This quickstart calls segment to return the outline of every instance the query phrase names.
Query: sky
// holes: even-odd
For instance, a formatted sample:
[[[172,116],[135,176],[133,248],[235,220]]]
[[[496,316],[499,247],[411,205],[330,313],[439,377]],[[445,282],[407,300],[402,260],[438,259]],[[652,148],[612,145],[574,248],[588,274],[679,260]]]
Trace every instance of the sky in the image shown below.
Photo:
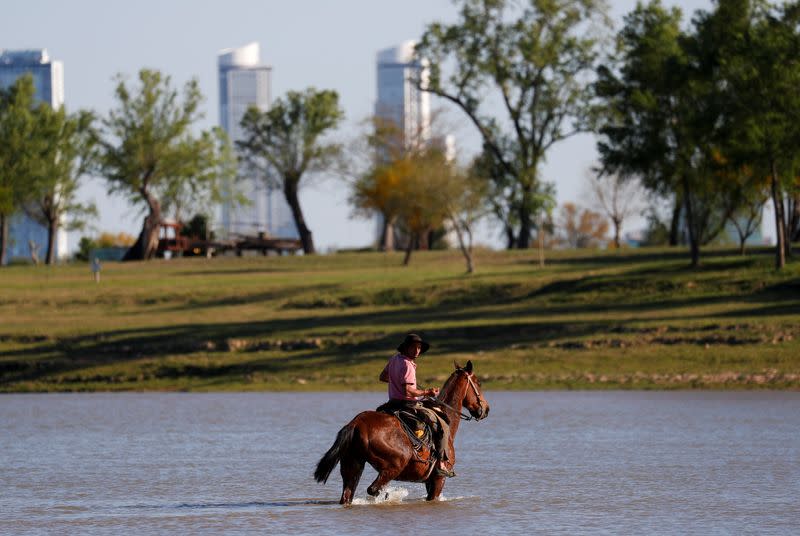
[[[429,23],[436,21],[451,22],[456,19],[457,5],[449,0],[174,0],[69,0],[5,1],[0,22],[0,49],[46,48],[51,58],[64,63],[65,104],[69,112],[88,108],[103,116],[113,107],[114,76],[120,73],[133,79],[141,68],[155,68],[172,77],[175,88],[196,77],[205,96],[203,107],[205,116],[198,126],[205,128],[218,124],[217,54],[220,50],[259,41],[262,63],[272,66],[272,98],[311,86],[337,90],[347,119],[332,137],[345,143],[357,136],[374,107],[376,96],[376,51],[419,37]],[[347,200],[349,187],[341,178],[321,177],[301,191],[300,202],[319,251],[368,246],[374,238],[374,221],[353,218]],[[595,137],[581,134],[559,143],[548,153],[543,172],[544,179],[555,183],[559,205],[567,200],[587,205],[586,171],[596,162]],[[143,214],[120,197],[109,197],[103,178],[87,178],[79,194],[82,200],[95,200],[101,216],[93,223],[95,232],[139,234]],[[478,135],[457,110],[447,112],[448,122],[452,125],[462,161],[476,152],[480,146]],[[499,227],[484,223],[477,233],[477,242],[492,247],[504,246]],[[610,0],[610,13],[617,29],[624,15],[635,7],[635,0]],[[664,0],[664,4],[682,7],[686,21],[696,9],[708,9],[709,0]],[[74,250],[80,234],[70,234],[70,248]],[[632,231],[643,224],[639,219],[624,230]],[[445,106],[433,97],[432,108]]]

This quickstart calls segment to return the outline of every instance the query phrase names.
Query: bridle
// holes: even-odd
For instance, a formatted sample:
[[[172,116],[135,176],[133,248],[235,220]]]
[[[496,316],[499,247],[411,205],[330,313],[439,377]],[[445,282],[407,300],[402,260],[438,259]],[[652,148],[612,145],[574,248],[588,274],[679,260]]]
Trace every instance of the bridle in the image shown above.
[[[484,414],[483,402],[482,397],[471,377],[470,373],[464,371],[469,385],[472,389],[478,402],[481,416]],[[459,414],[460,419],[467,421],[474,420],[478,421],[480,418],[473,417],[472,415],[463,413],[463,411],[459,411],[448,404],[437,398],[436,401],[438,403],[454,412]]]

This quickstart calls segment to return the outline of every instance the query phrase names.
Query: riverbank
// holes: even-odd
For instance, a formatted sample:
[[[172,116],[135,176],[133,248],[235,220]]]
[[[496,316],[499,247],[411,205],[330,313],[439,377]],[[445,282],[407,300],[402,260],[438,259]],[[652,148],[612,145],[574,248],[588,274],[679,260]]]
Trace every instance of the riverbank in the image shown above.
[[[431,386],[445,380],[454,360],[472,359],[486,389],[800,389],[800,263],[793,261],[781,274],[772,269],[772,250],[759,250],[745,257],[722,249],[705,252],[702,269],[689,270],[685,250],[655,250],[552,252],[545,267],[540,269],[535,251],[476,252],[477,273],[466,277],[459,252],[415,252],[410,267],[401,267],[402,254],[355,253],[320,256],[191,259],[103,265],[100,284],[96,284],[87,265],[3,268],[0,297],[0,392],[155,390],[227,391],[239,390],[382,390],[376,376],[406,331],[421,332],[434,346],[420,361],[419,380]]]

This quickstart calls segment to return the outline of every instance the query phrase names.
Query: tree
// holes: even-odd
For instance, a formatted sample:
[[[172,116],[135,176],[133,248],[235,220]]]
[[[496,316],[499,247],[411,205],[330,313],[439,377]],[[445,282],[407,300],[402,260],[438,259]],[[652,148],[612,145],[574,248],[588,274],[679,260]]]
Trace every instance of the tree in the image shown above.
[[[452,165],[442,150],[436,147],[426,147],[408,155],[404,160],[396,163],[406,166],[409,170],[404,179],[393,192],[397,200],[399,225],[404,229],[408,237],[403,264],[408,266],[414,247],[427,237],[428,233],[434,229],[442,227],[450,214],[448,196],[453,194],[452,186],[455,182]]]
[[[518,203],[514,208],[519,224],[515,246],[521,248],[529,247],[535,215],[546,201],[539,170],[549,149],[555,144],[588,128],[586,121],[591,109],[591,94],[586,81],[594,70],[600,44],[598,28],[608,22],[602,0],[527,0],[521,9],[514,9],[517,3],[510,0],[460,0],[459,20],[453,25],[435,23],[428,26],[416,50],[418,57],[430,65],[429,79],[419,81],[422,88],[449,101],[462,110],[481,134],[486,149],[507,178],[512,178],[519,190]],[[502,103],[503,116],[498,118],[487,112],[494,98]],[[447,65],[455,66],[449,77],[443,72]]]
[[[289,91],[284,98],[278,99],[267,112],[251,107],[244,115],[241,124],[245,136],[243,141],[237,141],[237,146],[242,157],[257,169],[261,170],[267,185],[281,188],[291,210],[305,253],[312,255],[315,251],[312,234],[306,223],[299,201],[298,193],[305,177],[329,168],[342,151],[338,144],[327,144],[322,141],[323,136],[338,125],[345,115],[339,104],[338,95],[335,91],[310,88],[303,92]]]
[[[392,251],[395,245],[394,238],[395,234],[394,230],[402,201],[397,194],[401,186],[413,172],[413,168],[408,158],[405,158],[377,165],[366,173],[357,178],[353,184],[349,202],[354,206],[354,214],[370,217],[376,212],[381,215],[382,221],[381,237],[379,246],[385,251]]]
[[[614,230],[613,244],[616,249],[620,249],[621,245],[620,237],[623,224],[629,218],[639,213],[643,209],[640,184],[633,178],[626,179],[617,174],[599,174],[595,176],[588,176],[591,191],[596,205],[612,223]]]
[[[791,185],[791,191],[788,197],[787,210],[788,223],[787,224],[787,236],[790,242],[800,242],[800,177],[795,177],[795,178]]]
[[[484,213],[485,182],[469,173],[447,158],[444,148],[434,144],[430,144],[399,152],[395,158],[376,159],[375,165],[355,180],[350,198],[356,214],[371,215],[377,210],[387,218],[406,235],[404,265],[408,265],[414,248],[421,247],[433,230],[445,228],[455,234],[459,248],[465,258],[467,273],[474,272],[474,263],[472,255],[472,229],[475,223]]]
[[[469,172],[456,168],[454,164],[450,163],[449,172],[445,175],[446,181],[444,188],[444,206],[449,226],[455,234],[459,247],[465,259],[467,273],[473,273],[475,269],[473,257],[473,227],[485,214],[485,201],[487,194],[487,186],[485,181]]]
[[[488,210],[495,220],[501,224],[506,242],[506,249],[513,249],[517,243],[517,231],[520,226],[519,219],[519,212],[521,205],[521,189],[519,183],[494,156],[491,150],[484,146],[482,152],[474,158],[471,168],[471,175],[484,179],[486,194],[485,198]]]
[[[582,209],[573,203],[565,203],[560,209],[556,227],[562,245],[568,248],[596,248],[605,244],[608,230],[608,222],[599,214],[587,209]]]
[[[766,195],[756,196],[757,197],[747,198],[751,200],[742,206],[731,214],[729,220],[736,230],[739,240],[740,254],[745,255],[746,242],[758,229],[761,225],[764,206],[768,199]]]
[[[181,235],[191,238],[200,238],[206,240],[209,238],[209,218],[205,214],[199,213],[193,216],[181,229]]]
[[[36,147],[31,143],[34,139],[35,123],[32,112],[34,92],[33,80],[30,74],[17,79],[13,85],[6,90],[0,90],[0,267],[6,263],[6,253],[8,238],[9,218],[30,198],[31,190],[30,186],[35,174],[36,156]]]
[[[777,269],[782,269],[791,250],[787,226],[786,194],[796,182],[797,148],[800,143],[800,96],[797,91],[800,80],[800,7],[797,3],[787,4],[779,8],[768,4],[757,4],[754,10],[744,0],[753,21],[736,34],[737,38],[729,48],[722,74],[726,87],[727,104],[729,111],[726,117],[726,130],[729,134],[728,144],[734,160],[750,164],[757,171],[769,177],[769,190],[773,203],[777,241],[775,263]]]
[[[696,19],[696,34],[684,34],[680,29],[681,14],[679,9],[666,10],[658,0],[639,6],[625,18],[625,24],[619,36],[617,55],[611,61],[618,69],[605,65],[599,69],[596,90],[607,106],[597,129],[601,137],[598,147],[604,172],[640,176],[644,186],[657,196],[674,198],[673,231],[677,231],[679,221],[683,222],[690,247],[691,266],[699,265],[700,246],[709,242],[720,232],[733,207],[723,202],[730,198],[725,191],[726,183],[712,180],[719,167],[719,128],[724,111],[717,89],[715,68],[719,60],[717,48],[710,51],[704,44],[702,18]]]
[[[196,137],[190,130],[203,115],[197,110],[202,99],[196,79],[184,85],[182,95],[172,88],[170,78],[157,71],[144,69],[139,72],[139,88],[130,88],[120,77],[115,93],[118,106],[103,121],[103,129],[99,139],[100,149],[98,171],[107,179],[110,192],[124,195],[133,203],[144,206],[147,212],[138,239],[122,260],[140,260],[153,258],[157,248],[159,227],[162,220],[162,203],[158,193],[176,185],[205,190],[213,197],[219,196],[219,186],[226,178],[223,174],[231,167],[225,163],[227,142],[222,130],[203,131]]]
[[[398,203],[402,201],[396,194],[398,187],[412,171],[408,157],[418,148],[424,146],[420,143],[411,143],[407,144],[402,131],[395,121],[376,116],[370,119],[370,132],[363,138],[366,143],[359,143],[350,160],[356,162],[366,154],[366,163],[363,170],[351,167],[349,174],[357,175],[351,186],[350,202],[356,215],[370,218],[376,213],[380,215],[382,227],[379,240],[379,248],[388,252],[395,248],[395,229],[399,207]]]
[[[29,215],[47,228],[48,237],[46,255],[46,264],[53,264],[55,260],[55,240],[59,227],[66,222],[67,230],[79,230],[85,226],[86,218],[96,216],[96,207],[91,203],[79,203],[76,198],[81,179],[93,164],[94,150],[96,138],[92,130],[93,114],[83,111],[69,116],[62,106],[54,111],[50,106],[45,105],[37,108],[34,115],[36,132],[33,137],[42,145],[38,153],[36,175],[32,187],[35,192],[35,197],[30,203]],[[68,215],[70,220],[66,221]]]

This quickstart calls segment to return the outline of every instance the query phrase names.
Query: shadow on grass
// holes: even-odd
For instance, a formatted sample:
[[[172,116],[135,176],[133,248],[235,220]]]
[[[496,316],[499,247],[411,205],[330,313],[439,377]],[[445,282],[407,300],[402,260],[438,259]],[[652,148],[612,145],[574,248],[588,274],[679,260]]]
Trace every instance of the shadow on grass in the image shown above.
[[[277,273],[291,273],[297,271],[295,267],[291,266],[279,267],[272,267],[266,268],[262,266],[252,266],[252,267],[224,269],[212,269],[206,270],[202,269],[190,271],[183,271],[175,272],[174,276],[185,277],[205,277],[212,276],[245,275],[269,275]]]
[[[0,388],[27,381],[50,381],[50,376],[146,358],[155,360],[170,356],[209,356],[207,365],[182,361],[147,364],[156,378],[240,376],[254,372],[273,374],[307,374],[309,365],[352,365],[386,357],[408,331],[419,331],[443,353],[462,353],[503,350],[515,344],[546,343],[566,337],[577,338],[604,333],[626,321],[614,314],[640,315],[649,322],[707,318],[702,312],[682,311],[689,308],[730,303],[747,304],[747,308],[712,315],[718,318],[749,316],[793,316],[800,312],[800,280],[794,279],[755,288],[728,279],[710,280],[700,292],[687,292],[686,280],[649,277],[641,266],[632,270],[556,281],[534,289],[523,283],[483,283],[466,287],[416,289],[423,293],[432,293],[431,302],[405,303],[417,294],[408,297],[394,289],[378,291],[372,299],[390,300],[384,304],[396,307],[373,312],[342,307],[315,313],[312,307],[302,318],[282,318],[251,322],[226,322],[223,317],[211,324],[186,323],[174,326],[115,330],[96,334],[32,342],[24,348],[0,352]],[[339,284],[322,284],[313,286],[285,288],[261,293],[193,300],[170,309],[176,311],[262,303],[339,290]],[[232,354],[217,352],[230,339],[267,340],[294,336],[326,338],[327,342],[318,348],[250,355],[251,359],[224,359]],[[709,264],[708,270],[729,270],[753,263],[746,259],[730,259]],[[454,327],[419,330],[423,325],[440,325],[443,321]],[[649,254],[632,257],[638,264]],[[651,254],[654,259],[662,259],[665,254]],[[555,315],[569,320],[554,321]]]
[[[161,311],[168,312],[175,312],[196,309],[231,306],[249,305],[268,302],[278,302],[289,299],[298,295],[305,294],[311,292],[324,292],[337,289],[339,285],[329,284],[321,284],[307,287],[286,287],[279,289],[275,289],[265,292],[219,297],[208,299],[193,298],[187,303],[172,307],[162,308]]]
[[[667,315],[670,310],[731,301],[731,297],[716,296],[666,300],[639,304],[621,303],[599,306],[580,304],[551,305],[523,304],[512,309],[486,311],[453,307],[406,308],[375,312],[354,312],[335,315],[310,315],[301,319],[279,319],[242,323],[189,324],[143,329],[117,330],[94,335],[68,338],[0,354],[0,387],[28,381],[48,381],[48,376],[72,373],[88,368],[147,358],[154,359],[175,355],[211,354],[212,363],[200,365],[187,362],[148,364],[149,374],[157,378],[241,376],[256,372],[270,374],[308,374],[309,365],[322,367],[356,365],[372,359],[384,360],[407,331],[417,331],[434,343],[438,353],[470,353],[479,349],[489,352],[505,349],[514,344],[535,342],[543,344],[566,337],[577,338],[604,333],[619,325],[621,320],[612,316],[606,321],[576,319],[565,322],[548,320],[552,316],[586,315],[595,312],[660,312],[663,316],[646,318],[650,322],[674,321],[676,317]],[[227,339],[267,339],[285,337],[292,333],[343,341],[321,347],[267,356],[253,354],[251,359],[225,363],[225,353],[214,356],[214,348],[225,348]],[[795,293],[779,292],[769,303],[747,298],[755,304],[751,309],[713,315],[719,317],[797,314],[798,304]],[[465,326],[419,330],[418,326],[439,322],[445,318],[452,323],[469,323]],[[368,326],[367,334],[349,343],[347,338],[355,326]],[[514,322],[514,315],[523,320]]]
[[[736,263],[741,262],[745,265],[753,262],[755,257],[760,258],[766,256],[774,255],[774,248],[762,247],[748,249],[745,257],[740,256],[737,248],[716,248],[708,250],[701,250],[700,260],[701,265],[697,270],[689,267],[690,258],[688,249],[683,248],[658,251],[648,251],[638,252],[634,250],[627,250],[617,253],[611,253],[600,255],[596,254],[563,258],[556,257],[547,260],[547,264],[551,266],[555,265],[578,266],[585,267],[589,265],[618,265],[660,262],[676,263],[684,260],[685,265],[670,268],[689,272],[706,269],[716,269],[717,264],[712,263],[705,267],[704,261],[727,257],[737,257]],[[527,259],[521,262],[528,264],[537,264],[539,259]]]

